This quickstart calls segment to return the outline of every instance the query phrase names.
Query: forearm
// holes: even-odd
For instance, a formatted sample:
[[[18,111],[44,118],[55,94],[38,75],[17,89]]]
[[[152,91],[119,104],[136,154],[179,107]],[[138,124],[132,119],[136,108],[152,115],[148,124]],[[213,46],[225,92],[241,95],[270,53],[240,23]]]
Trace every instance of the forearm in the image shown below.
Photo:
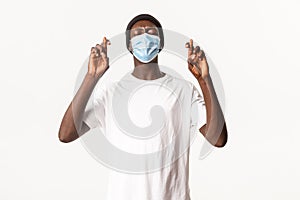
[[[98,80],[92,76],[88,74],[86,74],[82,83],[69,106],[64,116],[60,127],[59,134],[59,139],[64,142],[69,142],[74,140],[79,137],[80,134],[82,134],[82,120],[85,109],[86,106],[89,99]]]
[[[227,138],[227,133],[225,121],[224,116],[217,97],[213,84],[213,83],[211,78],[209,74],[207,77],[198,79],[198,82],[202,90],[206,107],[206,111],[207,121],[205,128],[202,132],[204,133],[202,133],[205,137],[212,145],[217,146],[224,146],[226,142]]]

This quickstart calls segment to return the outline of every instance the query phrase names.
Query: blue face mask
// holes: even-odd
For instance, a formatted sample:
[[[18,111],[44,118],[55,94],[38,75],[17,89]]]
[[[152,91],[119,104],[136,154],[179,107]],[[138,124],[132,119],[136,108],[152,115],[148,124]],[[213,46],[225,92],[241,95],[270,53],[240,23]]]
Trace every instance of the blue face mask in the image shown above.
[[[132,38],[131,39],[131,43],[133,51],[133,55],[134,55],[136,59],[143,63],[147,63],[151,61],[156,57],[159,52],[160,40],[159,36],[153,35],[147,33],[143,33],[143,34],[135,36]]]

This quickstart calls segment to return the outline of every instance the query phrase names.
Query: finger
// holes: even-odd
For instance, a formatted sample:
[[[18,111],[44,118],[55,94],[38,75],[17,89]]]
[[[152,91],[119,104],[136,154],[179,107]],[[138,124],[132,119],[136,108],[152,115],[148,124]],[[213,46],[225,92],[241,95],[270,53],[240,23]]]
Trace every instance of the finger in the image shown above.
[[[194,40],[190,39],[189,46],[188,55],[191,55],[193,52],[193,41]]]
[[[195,65],[197,62],[195,58],[196,58],[196,55],[194,54],[188,57],[188,63],[193,64],[191,65]]]
[[[102,47],[107,48],[107,40],[105,36],[103,39],[103,43],[102,41],[103,45],[104,46]]]
[[[106,59],[107,57],[106,53],[102,52],[100,54],[102,58]]]
[[[96,55],[97,51],[95,47],[91,47],[91,50],[90,59],[95,59],[96,57]],[[89,73],[94,74],[95,70],[93,66],[93,64],[92,66],[89,62],[88,69]]]
[[[107,54],[107,46],[111,44],[110,40],[109,40],[106,38],[105,42],[102,43],[105,51]]]
[[[99,51],[100,49],[101,44],[100,46],[100,44],[96,44],[95,48],[96,47]]]
[[[199,56],[198,56],[201,61],[204,57],[205,59],[205,53],[202,49],[199,53]]]
[[[107,43],[107,45],[111,45],[111,43],[109,39],[106,39]]]
[[[107,51],[107,45],[110,45],[111,44],[110,40],[108,40],[105,36],[103,39],[102,45],[103,44],[104,49],[105,47],[105,51]]]
[[[104,68],[107,68],[108,66],[108,58],[107,57],[103,59],[103,64]],[[103,70],[103,69],[102,68],[102,70]]]
[[[108,58],[106,56],[104,59],[104,63],[107,68],[108,65]]]
[[[100,44],[96,44],[96,46],[95,46],[97,50],[97,54],[99,54],[96,56],[99,56],[102,50],[102,48]]]
[[[103,51],[104,53],[104,48],[102,42],[101,45],[98,46],[99,52],[100,55]]]
[[[189,43],[191,48],[192,46],[193,48],[193,39],[190,39]]]
[[[97,52],[97,49],[95,47],[91,47],[91,56],[94,56],[92,57],[96,56]]]
[[[189,48],[189,42],[186,42],[185,47],[188,48]]]
[[[103,46],[102,51],[107,54],[107,45],[110,45],[111,44],[110,40],[109,40],[105,37],[104,36],[102,43],[101,44],[102,48]]]
[[[188,57],[191,62],[193,63],[197,62],[198,57],[197,56],[196,54],[193,54]]]
[[[91,53],[93,53],[97,52],[96,48],[95,47],[91,47]]]
[[[192,66],[198,69],[199,72],[201,70],[199,64],[199,58],[200,57],[196,56],[196,54],[193,54],[188,58],[189,66]]]
[[[197,45],[194,49],[193,53],[197,55],[200,51],[200,47],[198,46]]]

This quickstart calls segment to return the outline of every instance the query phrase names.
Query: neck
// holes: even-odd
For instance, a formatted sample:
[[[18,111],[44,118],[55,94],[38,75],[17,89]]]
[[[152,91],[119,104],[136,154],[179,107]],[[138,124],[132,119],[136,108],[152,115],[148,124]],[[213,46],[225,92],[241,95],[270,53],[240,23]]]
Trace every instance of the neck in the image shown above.
[[[133,72],[131,74],[140,79],[149,80],[151,80],[156,79],[161,77],[164,76],[164,73],[160,71],[159,66],[157,62],[157,56],[155,59],[148,63],[143,63],[139,61],[134,57],[134,64],[135,66]]]

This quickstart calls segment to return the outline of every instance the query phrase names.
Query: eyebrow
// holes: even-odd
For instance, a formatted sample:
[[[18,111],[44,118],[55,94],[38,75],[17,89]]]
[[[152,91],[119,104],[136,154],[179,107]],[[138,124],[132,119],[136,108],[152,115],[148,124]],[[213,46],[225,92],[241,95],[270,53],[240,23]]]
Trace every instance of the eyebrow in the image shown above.
[[[159,27],[158,27],[154,25],[155,26],[145,26],[145,27],[143,26],[139,26],[135,28],[132,28],[129,30],[130,38],[133,33],[133,30],[139,28],[143,28],[141,27],[146,28],[157,28],[158,32],[159,31]]]
[[[158,28],[158,27],[154,25],[155,26],[139,26],[135,28],[131,28],[131,30],[138,28],[144,27],[145,28]]]

